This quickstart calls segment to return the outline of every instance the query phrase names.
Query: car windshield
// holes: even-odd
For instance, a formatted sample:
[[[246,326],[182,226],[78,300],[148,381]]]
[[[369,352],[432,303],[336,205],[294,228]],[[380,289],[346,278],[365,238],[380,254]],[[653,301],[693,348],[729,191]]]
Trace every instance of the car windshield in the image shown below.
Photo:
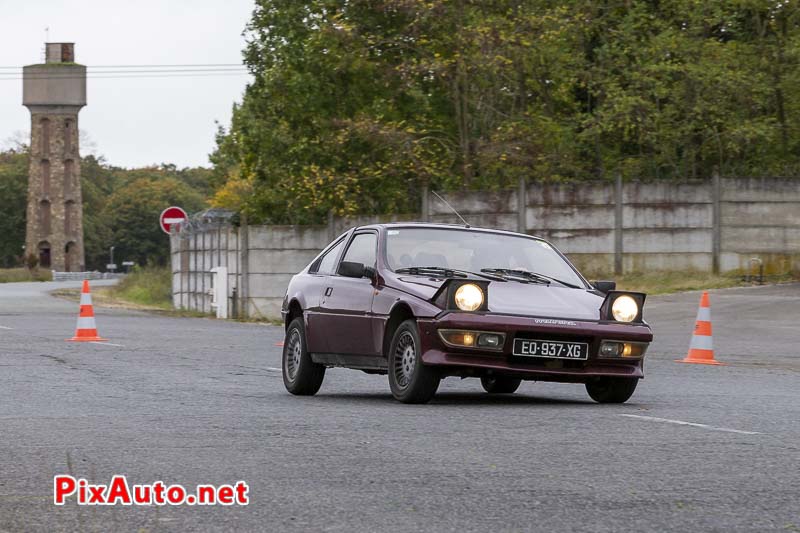
[[[506,234],[451,228],[408,228],[400,227],[387,230],[386,246],[388,266],[393,270],[415,267],[441,267],[478,273],[485,269],[506,269],[533,272],[580,287],[586,285],[566,261],[547,243],[538,239]]]

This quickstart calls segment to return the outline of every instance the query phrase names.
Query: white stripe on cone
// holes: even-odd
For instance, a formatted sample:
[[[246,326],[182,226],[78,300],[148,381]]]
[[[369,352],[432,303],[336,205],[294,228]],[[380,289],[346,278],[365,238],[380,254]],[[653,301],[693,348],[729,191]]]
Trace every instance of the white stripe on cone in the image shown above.
[[[710,322],[711,320],[711,315],[710,308],[704,307],[700,307],[698,310],[696,321],[703,321]]]
[[[76,329],[80,330],[85,329],[96,329],[96,323],[94,317],[78,317]]]
[[[91,294],[89,293],[81,293],[80,301],[80,305],[92,305],[92,301]]]
[[[699,335],[694,335],[691,340],[690,349],[713,350],[713,344],[711,336]]]

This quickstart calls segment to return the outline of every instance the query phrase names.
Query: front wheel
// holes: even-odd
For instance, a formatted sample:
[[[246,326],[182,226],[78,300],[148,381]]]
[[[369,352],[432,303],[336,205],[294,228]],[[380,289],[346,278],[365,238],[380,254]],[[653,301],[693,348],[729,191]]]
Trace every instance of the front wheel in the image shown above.
[[[586,389],[590,397],[598,403],[624,403],[633,395],[638,383],[638,378],[630,378],[600,377],[586,383]]]
[[[492,394],[510,394],[515,392],[519,387],[521,383],[522,379],[499,376],[490,377],[485,376],[481,378],[481,384],[486,392]]]
[[[390,388],[394,398],[403,403],[427,403],[435,395],[441,380],[439,373],[433,368],[423,365],[420,350],[420,342],[417,324],[414,320],[406,320],[398,327],[391,342],[388,357],[388,369]]]
[[[293,320],[287,329],[282,359],[282,372],[284,384],[288,392],[297,395],[315,395],[320,388],[324,378],[326,368],[322,365],[313,362],[306,348],[306,339],[303,318],[299,317]]]

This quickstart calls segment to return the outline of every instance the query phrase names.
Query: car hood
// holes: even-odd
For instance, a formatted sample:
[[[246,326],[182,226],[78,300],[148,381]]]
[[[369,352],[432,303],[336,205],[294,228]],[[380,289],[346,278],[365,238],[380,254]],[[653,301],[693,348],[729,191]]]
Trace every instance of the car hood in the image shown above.
[[[555,284],[549,286],[541,284],[509,281],[507,282],[490,282],[488,290],[488,307],[490,312],[506,314],[585,320],[598,320],[600,307],[604,298],[587,290],[562,287]],[[397,277],[402,290],[429,301],[445,282],[445,280],[413,276]]]

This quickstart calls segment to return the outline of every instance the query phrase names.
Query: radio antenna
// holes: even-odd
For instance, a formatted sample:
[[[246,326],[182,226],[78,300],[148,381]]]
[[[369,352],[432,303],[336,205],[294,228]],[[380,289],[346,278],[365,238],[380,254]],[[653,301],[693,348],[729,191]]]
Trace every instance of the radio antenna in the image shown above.
[[[434,190],[430,191],[442,202],[462,221],[466,228],[470,228],[469,223],[460,215],[456,209]]]

